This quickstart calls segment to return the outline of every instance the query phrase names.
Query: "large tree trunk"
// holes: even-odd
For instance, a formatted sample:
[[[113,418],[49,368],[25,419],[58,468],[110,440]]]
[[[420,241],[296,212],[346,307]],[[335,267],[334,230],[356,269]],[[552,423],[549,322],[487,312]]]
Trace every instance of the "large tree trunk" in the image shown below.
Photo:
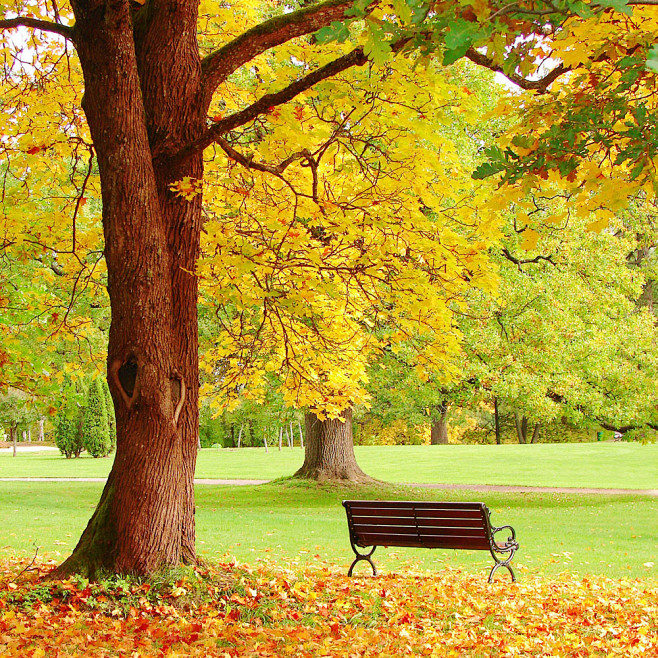
[[[315,414],[309,412],[305,416],[305,459],[301,468],[295,473],[294,477],[321,481],[334,480],[361,483],[374,481],[362,471],[358,465],[354,454],[352,428],[352,413],[349,409],[344,411],[341,418],[323,420],[319,420]]]
[[[432,419],[431,430],[431,445],[435,445],[448,444],[448,426],[447,422],[448,404],[443,403],[436,408],[436,410],[440,417]]]
[[[127,3],[106,4],[104,12],[88,10],[76,3],[76,41],[85,79],[84,109],[95,146],[100,169],[108,285],[112,314],[108,353],[108,381],[115,408],[117,435],[117,455],[99,504],[72,555],[57,569],[57,575],[78,572],[93,576],[100,570],[148,575],[160,567],[195,561],[193,480],[198,436],[198,371],[197,282],[193,274],[199,250],[201,199],[185,200],[174,195],[167,186],[185,176],[202,178],[202,156],[192,157],[177,169],[169,166],[167,157],[200,134],[205,109],[196,102],[200,84],[200,63],[196,38],[196,7],[179,5],[175,16],[149,21],[149,29],[134,34]],[[108,90],[114,91],[108,103]]]

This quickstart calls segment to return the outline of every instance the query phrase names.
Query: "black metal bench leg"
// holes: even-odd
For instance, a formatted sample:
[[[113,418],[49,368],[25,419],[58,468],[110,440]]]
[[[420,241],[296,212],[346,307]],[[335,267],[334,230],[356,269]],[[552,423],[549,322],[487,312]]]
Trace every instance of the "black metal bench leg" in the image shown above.
[[[377,571],[376,567],[371,559],[376,547],[373,547],[371,551],[367,554],[363,554],[359,553],[353,545],[352,546],[356,557],[349,569],[348,573],[348,577],[352,576],[355,565],[360,561],[367,561],[371,565],[373,572],[373,576],[376,576],[378,572]]]
[[[501,567],[506,567],[511,574],[512,582],[516,582],[516,578],[514,573],[510,565],[504,562],[497,562],[492,568],[489,575],[488,581],[490,584],[493,580],[493,576],[497,569]]]
[[[491,583],[493,579],[494,574],[498,568],[503,567],[507,568],[511,575],[512,582],[516,582],[516,578],[510,563],[516,550],[512,550],[509,556],[506,560],[500,560],[492,553],[493,558],[494,556],[495,563],[491,570],[489,575],[488,582]]]

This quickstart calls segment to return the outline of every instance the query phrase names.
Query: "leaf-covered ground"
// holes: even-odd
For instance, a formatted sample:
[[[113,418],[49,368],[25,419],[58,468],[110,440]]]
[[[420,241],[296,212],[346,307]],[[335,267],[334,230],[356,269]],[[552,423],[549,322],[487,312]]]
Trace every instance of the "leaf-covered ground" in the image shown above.
[[[485,577],[468,575],[454,569],[435,574],[397,574],[349,579],[330,565],[299,572],[271,565],[255,568],[226,564],[185,571],[146,583],[138,580],[114,578],[94,584],[82,579],[50,582],[42,578],[52,566],[44,561],[31,566],[15,560],[0,563],[0,656],[398,656],[402,655],[495,657],[536,656],[582,657],[587,656],[658,656],[658,588],[654,581],[612,580],[597,576],[577,580],[567,575],[552,579],[524,576],[519,584],[511,584],[507,575],[488,586]]]

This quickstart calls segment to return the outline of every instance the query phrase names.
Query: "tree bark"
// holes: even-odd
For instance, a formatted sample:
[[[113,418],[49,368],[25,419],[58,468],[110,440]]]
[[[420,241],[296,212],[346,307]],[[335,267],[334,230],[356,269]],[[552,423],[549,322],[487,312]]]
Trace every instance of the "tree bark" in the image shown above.
[[[309,412],[305,416],[305,459],[301,468],[295,473],[294,477],[322,481],[345,481],[357,483],[374,482],[359,468],[354,454],[352,430],[352,413],[349,409],[343,412],[340,418],[323,420],[319,420],[315,414]]]
[[[515,412],[515,423],[517,435],[518,440],[520,444],[524,444],[528,441],[526,440],[527,434],[527,418],[524,416],[520,416],[518,412]]]
[[[495,439],[497,445],[501,445],[502,441],[500,427],[500,417],[498,403],[498,399],[496,396],[494,399],[494,410],[495,432]]]
[[[539,441],[540,433],[540,423],[536,423],[533,432],[531,442],[533,444],[537,443]]]
[[[85,81],[83,105],[96,150],[100,173],[108,283],[112,313],[108,352],[108,382],[114,403],[117,429],[117,449],[115,461],[98,506],[72,555],[55,571],[57,576],[77,572],[93,577],[100,571],[147,574],[160,568],[195,561],[193,480],[198,438],[198,386],[197,281],[193,274],[199,251],[201,200],[175,197],[168,185],[186,176],[202,178],[202,157],[192,157],[176,168],[168,166],[168,156],[199,135],[204,126],[204,110],[196,100],[200,87],[200,60],[196,36],[196,3],[179,4],[173,17],[150,22],[142,32],[132,26],[128,3],[107,3],[102,13],[77,1],[75,35]]]
[[[10,426],[10,433],[13,451],[12,454],[13,457],[16,457],[17,453],[17,441],[18,427],[16,426]]]
[[[448,444],[448,426],[447,422],[448,404],[443,403],[436,408],[436,410],[439,414],[438,418],[433,419],[431,426],[431,445],[437,445]]]

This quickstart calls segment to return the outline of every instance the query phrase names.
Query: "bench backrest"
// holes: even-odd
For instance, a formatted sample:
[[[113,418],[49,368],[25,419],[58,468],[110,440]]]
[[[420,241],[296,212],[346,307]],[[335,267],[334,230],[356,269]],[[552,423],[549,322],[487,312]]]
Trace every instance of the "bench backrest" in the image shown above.
[[[356,546],[397,546],[483,550],[490,550],[490,533],[489,511],[484,503],[476,502],[377,501],[353,501],[343,501],[346,510],[351,539]]]

